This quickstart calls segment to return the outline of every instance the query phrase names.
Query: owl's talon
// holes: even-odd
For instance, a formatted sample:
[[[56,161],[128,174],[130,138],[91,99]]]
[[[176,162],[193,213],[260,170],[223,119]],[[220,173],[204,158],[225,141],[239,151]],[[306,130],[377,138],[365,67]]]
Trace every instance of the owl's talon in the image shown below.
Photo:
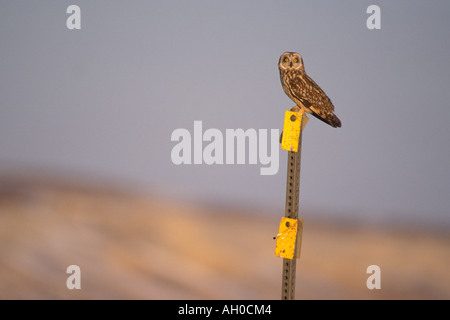
[[[279,143],[281,144],[282,143],[283,131],[282,131],[279,138]]]

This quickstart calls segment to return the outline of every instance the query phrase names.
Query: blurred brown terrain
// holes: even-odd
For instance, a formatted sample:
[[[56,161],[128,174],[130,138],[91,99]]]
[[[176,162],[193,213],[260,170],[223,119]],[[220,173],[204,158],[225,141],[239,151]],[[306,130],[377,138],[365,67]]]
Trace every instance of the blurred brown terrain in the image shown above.
[[[282,259],[274,256],[275,241],[273,240],[284,212],[261,212],[257,209],[242,208],[232,209],[175,202],[107,188],[40,180],[1,178],[0,183],[0,299],[280,299]],[[305,221],[301,257],[297,264],[296,299],[450,299],[450,233],[417,228],[397,227],[385,228],[332,222]],[[81,268],[81,290],[70,290],[66,288],[67,267],[74,264]],[[381,290],[368,290],[366,268],[373,264],[381,267]]]

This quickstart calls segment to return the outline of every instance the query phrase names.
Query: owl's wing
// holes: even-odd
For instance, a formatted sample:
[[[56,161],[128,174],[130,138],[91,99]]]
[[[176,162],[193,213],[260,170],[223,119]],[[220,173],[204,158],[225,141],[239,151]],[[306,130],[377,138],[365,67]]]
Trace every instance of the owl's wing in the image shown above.
[[[324,112],[334,112],[334,107],[331,101],[322,89],[308,76],[305,74],[302,76],[292,78],[290,82],[291,92],[295,97],[303,102],[304,101],[315,109]]]
[[[292,78],[289,84],[291,94],[307,108],[308,108],[315,117],[334,127],[341,127],[341,122],[338,117],[334,113],[334,107],[331,101],[321,88],[308,76],[304,74],[305,75]]]

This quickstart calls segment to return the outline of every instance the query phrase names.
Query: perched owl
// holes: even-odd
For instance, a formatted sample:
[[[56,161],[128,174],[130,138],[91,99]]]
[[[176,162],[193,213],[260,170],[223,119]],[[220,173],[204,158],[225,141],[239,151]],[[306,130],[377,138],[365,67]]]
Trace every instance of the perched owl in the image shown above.
[[[300,54],[293,52],[286,52],[281,55],[278,64],[282,86],[286,94],[302,109],[306,112],[325,122],[333,127],[341,127],[341,122],[338,117],[334,114],[334,107],[331,101],[321,88],[306,74],[304,67],[302,58]]]

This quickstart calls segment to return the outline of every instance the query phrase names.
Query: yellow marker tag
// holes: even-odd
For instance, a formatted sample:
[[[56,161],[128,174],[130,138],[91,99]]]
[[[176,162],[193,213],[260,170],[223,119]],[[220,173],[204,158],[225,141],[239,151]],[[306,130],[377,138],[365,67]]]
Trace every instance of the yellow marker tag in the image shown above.
[[[300,128],[304,128],[308,119],[303,112],[286,111],[285,116],[283,130],[283,134],[281,144],[281,148],[285,150],[290,151],[297,152],[298,150],[300,132]]]
[[[276,238],[276,242],[275,255],[281,257],[289,259],[296,259],[300,257],[301,240],[303,225],[303,219],[298,219],[282,218],[280,224],[279,230]]]

